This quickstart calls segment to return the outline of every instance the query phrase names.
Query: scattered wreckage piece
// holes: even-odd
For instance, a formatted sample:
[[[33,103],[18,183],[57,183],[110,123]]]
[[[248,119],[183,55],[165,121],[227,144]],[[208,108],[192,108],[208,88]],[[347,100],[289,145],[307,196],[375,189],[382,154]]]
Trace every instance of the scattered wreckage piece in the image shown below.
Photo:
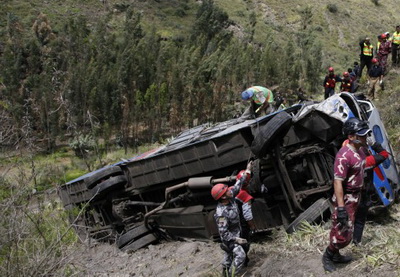
[[[290,233],[296,230],[302,221],[313,222],[330,209],[328,200],[332,193],[334,156],[345,139],[341,132],[343,122],[352,116],[368,121],[376,140],[392,153],[392,149],[378,112],[371,102],[357,99],[348,92],[333,96],[320,103],[305,102],[256,119],[233,119],[212,125],[204,124],[182,132],[167,145],[84,175],[59,187],[59,195],[66,209],[73,212],[70,217],[80,237],[86,235],[98,240],[111,242],[124,251],[134,251],[166,236],[174,238],[215,239],[219,238],[213,215],[216,205],[210,194],[210,189],[215,182],[234,183],[235,172],[245,167],[249,159],[253,159],[253,177],[248,188],[255,200],[252,206],[255,224],[260,231],[282,226]],[[390,206],[399,195],[399,179],[397,168],[392,155],[375,173],[376,195],[374,205]]]

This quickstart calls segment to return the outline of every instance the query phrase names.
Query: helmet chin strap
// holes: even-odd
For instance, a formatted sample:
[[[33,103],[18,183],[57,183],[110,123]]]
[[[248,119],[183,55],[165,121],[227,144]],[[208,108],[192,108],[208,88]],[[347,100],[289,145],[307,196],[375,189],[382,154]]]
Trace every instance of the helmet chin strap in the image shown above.
[[[359,139],[356,139],[351,141],[353,144],[362,144],[362,143]]]
[[[354,144],[359,144],[365,146],[365,145],[360,139],[359,141],[358,136],[355,136],[358,138],[353,139],[355,140],[349,140]]]

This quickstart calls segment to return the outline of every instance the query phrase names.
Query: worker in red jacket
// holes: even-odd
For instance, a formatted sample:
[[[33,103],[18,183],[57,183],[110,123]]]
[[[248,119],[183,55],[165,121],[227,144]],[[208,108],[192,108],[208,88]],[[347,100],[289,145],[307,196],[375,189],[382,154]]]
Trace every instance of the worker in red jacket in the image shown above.
[[[349,72],[344,72],[343,74],[343,78],[341,83],[340,90],[342,92],[348,92],[353,93],[354,91],[354,85],[353,80],[352,80],[350,75]]]
[[[336,82],[342,82],[342,80],[339,76],[334,73],[334,69],[333,67],[329,67],[328,71],[328,75],[326,75],[324,80],[323,85],[325,89],[325,93],[324,95],[325,99],[326,99],[331,96],[334,95],[335,91]]]

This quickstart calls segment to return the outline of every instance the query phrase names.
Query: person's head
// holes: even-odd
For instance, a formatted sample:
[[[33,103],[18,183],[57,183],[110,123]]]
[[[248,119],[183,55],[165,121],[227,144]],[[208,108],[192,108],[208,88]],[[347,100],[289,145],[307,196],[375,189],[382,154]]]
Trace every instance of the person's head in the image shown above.
[[[374,58],[370,61],[374,64],[378,64],[378,59],[376,58]]]
[[[241,93],[241,96],[242,100],[246,101],[251,99],[253,97],[254,93],[253,89],[250,88],[246,90]]]
[[[386,39],[390,38],[390,33],[389,32],[385,32]]]
[[[347,71],[343,73],[343,77],[346,79],[348,79],[350,76],[349,71],[348,73]]]
[[[350,75],[353,71],[353,69],[352,68],[348,68],[348,70],[347,70]]]
[[[330,75],[334,75],[334,68],[333,67],[329,67],[328,70],[328,74]]]
[[[380,35],[381,38],[384,42],[386,39],[387,38],[385,33],[384,33]]]
[[[211,192],[211,194],[214,199],[218,201],[223,202],[227,200],[233,196],[231,191],[229,189],[228,185],[220,183],[217,184],[212,187]]]
[[[365,43],[369,45],[370,43],[370,38],[368,37],[365,38]]]
[[[377,37],[378,41],[380,41],[381,43],[382,39],[382,35],[378,35]]]
[[[359,64],[356,60],[353,64],[354,67],[359,65]]]
[[[400,32],[400,25],[397,25],[396,28],[396,32]]]
[[[348,139],[350,144],[357,148],[361,147],[362,146],[366,146],[367,136],[369,134],[372,132],[368,125],[368,123],[355,117],[348,119],[343,125],[343,130],[342,128],[343,133]]]

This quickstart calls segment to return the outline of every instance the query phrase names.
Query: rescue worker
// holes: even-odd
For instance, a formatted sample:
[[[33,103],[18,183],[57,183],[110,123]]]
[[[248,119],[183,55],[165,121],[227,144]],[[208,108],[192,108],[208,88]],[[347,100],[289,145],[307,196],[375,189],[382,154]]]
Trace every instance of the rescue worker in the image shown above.
[[[368,94],[367,94],[369,99],[373,100],[379,91],[383,82],[383,73],[384,75],[383,69],[379,64],[378,60],[375,58],[372,59],[373,64],[368,73],[368,79],[367,84],[369,85]]]
[[[361,50],[360,59],[360,67],[358,73],[359,78],[363,77],[362,76],[362,72],[365,66],[367,66],[367,73],[371,66],[371,61],[373,57],[373,47],[370,41],[370,37],[366,37],[365,40],[361,41],[359,45],[360,45]]]
[[[324,269],[330,273],[336,270],[335,263],[347,263],[351,261],[353,257],[340,255],[339,250],[344,248],[351,242],[354,228],[355,213],[358,207],[359,202],[364,180],[364,169],[375,166],[384,161],[385,157],[380,154],[366,156],[365,149],[361,149],[367,146],[367,136],[371,131],[369,128],[368,123],[357,118],[350,118],[343,124],[343,133],[350,142],[341,148],[336,155],[334,165],[334,193],[332,200],[334,207],[334,211],[332,214],[332,225],[330,235],[330,243],[323,254],[322,261]],[[374,148],[377,152],[381,149]]]
[[[252,86],[241,93],[242,100],[246,101],[250,101],[251,103],[250,107],[246,110],[243,116],[247,115],[250,117],[255,117],[268,114],[274,111],[274,96],[271,90],[261,86]]]
[[[391,53],[391,42],[387,40],[386,35],[387,34],[382,34],[381,37],[382,41],[380,44],[378,49],[377,50],[378,59],[379,63],[381,66],[384,73],[386,72],[387,60],[389,53]]]
[[[224,251],[223,270],[223,276],[230,276],[234,275],[242,269],[246,258],[246,254],[242,245],[247,244],[247,240],[241,237],[240,214],[239,209],[234,199],[238,194],[248,177],[247,175],[251,175],[251,171],[252,161],[247,166],[245,174],[240,178],[230,190],[226,184],[217,184],[212,188],[211,193],[212,197],[219,202],[218,203],[214,216],[222,243],[221,242],[221,247]]]
[[[349,72],[344,72],[340,88],[341,93],[342,92],[349,92],[354,93],[354,89],[353,82],[350,76]]]
[[[326,99],[331,96],[335,94],[335,90],[336,82],[342,82],[342,80],[339,76],[335,75],[333,67],[329,67],[328,70],[328,74],[326,75],[324,80],[323,85],[325,89],[324,98]]]
[[[399,54],[400,48],[399,50],[400,44],[400,25],[397,25],[396,27],[396,31],[393,33],[392,38],[392,58],[393,66],[398,66],[400,63],[399,57],[398,57],[400,53]]]
[[[360,67],[359,63],[356,61],[353,63],[353,68],[352,70],[357,77],[359,75]]]
[[[237,206],[238,204],[241,226],[241,238],[247,239],[247,244],[243,245],[243,248],[246,254],[246,258],[244,264],[246,267],[249,261],[248,254],[250,247],[250,234],[254,232],[256,228],[253,217],[252,209],[251,206],[254,199],[248,192],[248,186],[250,182],[251,176],[244,170],[242,170],[237,174],[236,181],[238,181],[243,178],[245,179],[241,189],[235,199]]]

